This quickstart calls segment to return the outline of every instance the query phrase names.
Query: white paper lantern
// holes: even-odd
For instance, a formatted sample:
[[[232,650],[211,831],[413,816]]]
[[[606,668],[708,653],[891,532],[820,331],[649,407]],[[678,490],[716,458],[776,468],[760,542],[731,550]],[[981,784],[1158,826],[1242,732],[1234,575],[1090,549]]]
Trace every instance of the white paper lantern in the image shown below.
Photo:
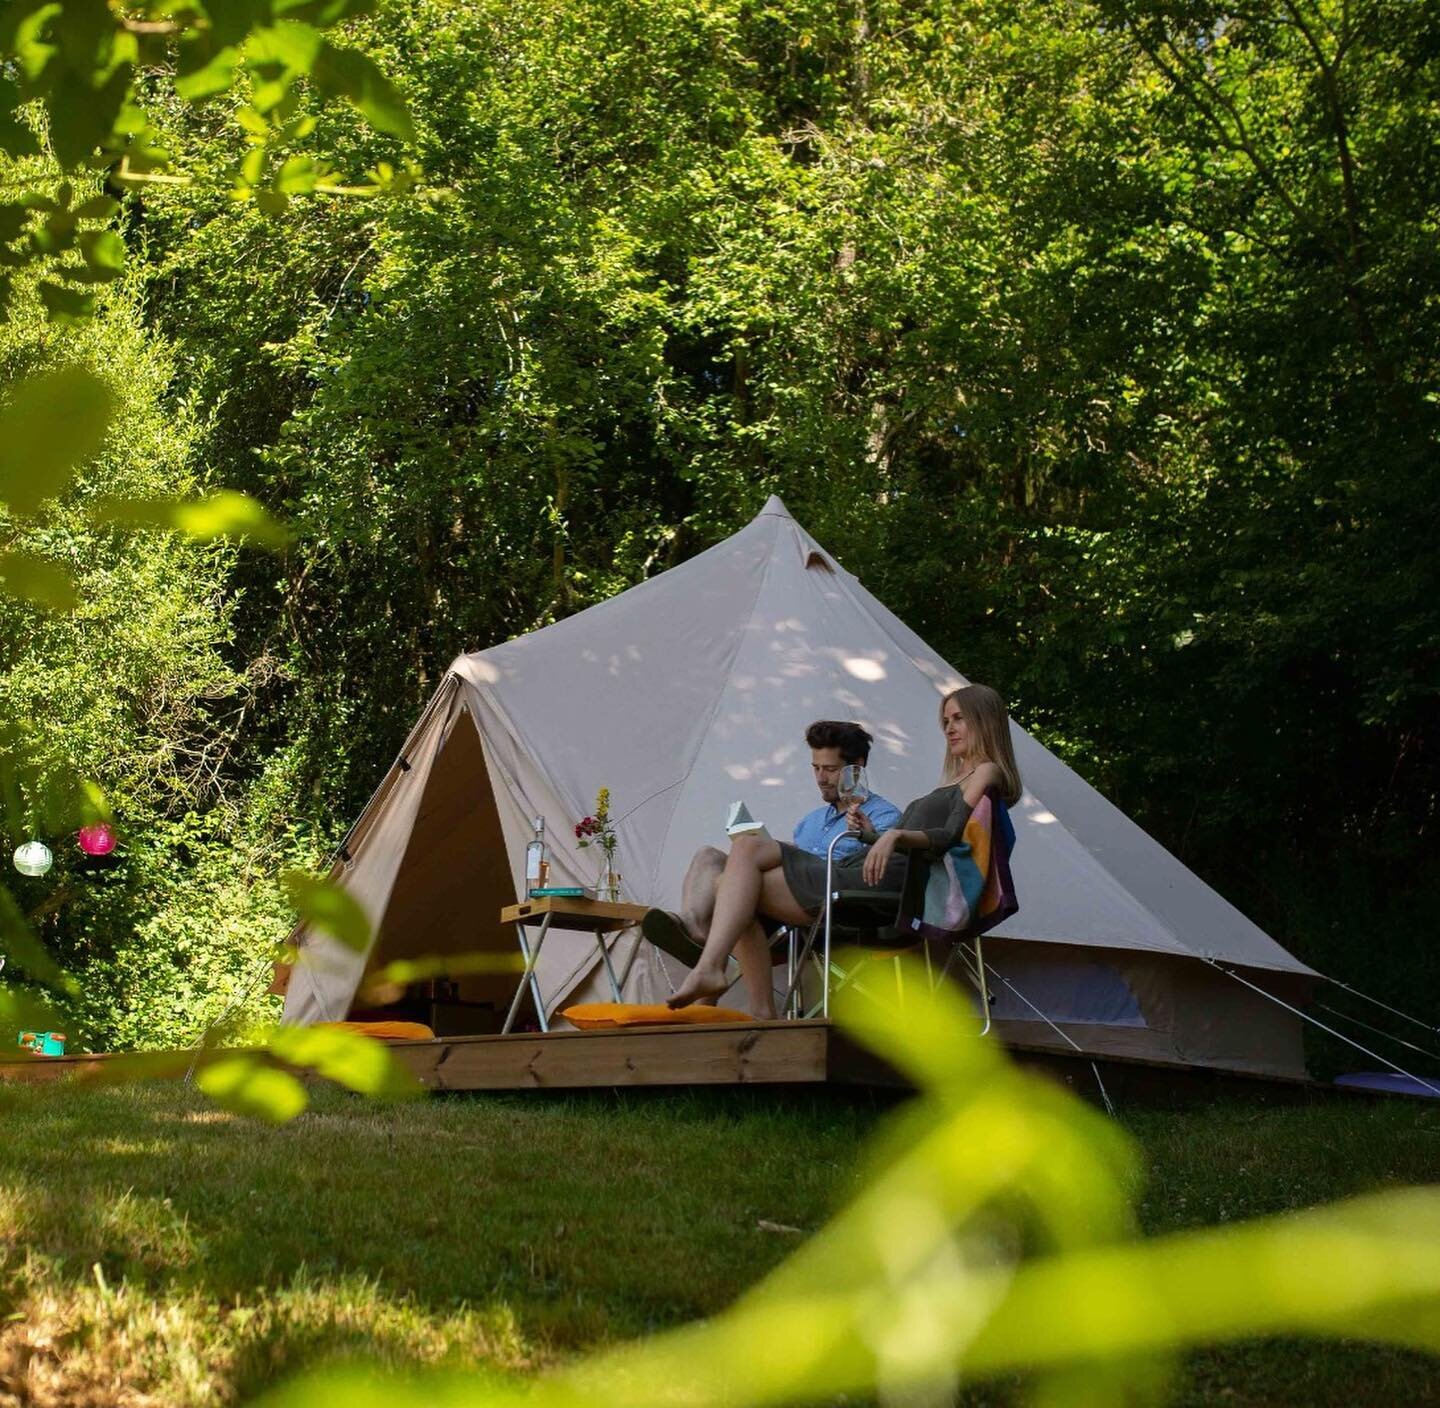
[[[26,876],[42,876],[49,871],[53,863],[53,857],[49,848],[37,839],[18,846],[13,855],[13,863],[17,871]]]

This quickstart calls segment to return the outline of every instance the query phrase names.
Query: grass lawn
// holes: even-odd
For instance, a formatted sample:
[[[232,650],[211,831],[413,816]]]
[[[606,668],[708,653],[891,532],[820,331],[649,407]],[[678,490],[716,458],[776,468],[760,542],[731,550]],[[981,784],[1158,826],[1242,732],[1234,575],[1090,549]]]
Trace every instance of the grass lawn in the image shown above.
[[[230,1403],[314,1359],[363,1349],[396,1364],[459,1362],[490,1373],[530,1373],[580,1349],[682,1322],[722,1307],[822,1222],[854,1186],[860,1144],[887,1106],[864,1095],[767,1091],[451,1097],[391,1108],[324,1091],[308,1114],[278,1131],[233,1118],[174,1084],[76,1093],[0,1091],[0,1405]],[[1230,1102],[1181,1112],[1129,1111],[1124,1119],[1146,1148],[1150,1166],[1140,1217],[1150,1232],[1209,1224],[1298,1207],[1378,1187],[1440,1180],[1440,1108],[1361,1101],[1292,1107]],[[1188,1360],[1177,1402],[1270,1405],[1440,1404],[1440,1360],[1361,1344],[1271,1341],[1203,1352]],[[971,1390],[966,1403],[1007,1402],[1004,1388]]]

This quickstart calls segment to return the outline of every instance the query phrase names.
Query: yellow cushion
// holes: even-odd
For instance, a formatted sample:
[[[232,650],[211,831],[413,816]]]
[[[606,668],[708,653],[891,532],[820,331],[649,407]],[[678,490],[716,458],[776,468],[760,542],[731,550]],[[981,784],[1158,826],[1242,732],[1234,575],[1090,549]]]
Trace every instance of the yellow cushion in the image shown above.
[[[715,1006],[693,1005],[673,1010],[662,1004],[631,1004],[602,1002],[571,1006],[559,1014],[580,1029],[613,1028],[630,1026],[721,1023],[728,1022],[752,1022],[757,1020],[746,1012]]]
[[[351,1031],[380,1040],[434,1040],[435,1032],[423,1023],[396,1021],[347,1021],[315,1024],[319,1026]]]

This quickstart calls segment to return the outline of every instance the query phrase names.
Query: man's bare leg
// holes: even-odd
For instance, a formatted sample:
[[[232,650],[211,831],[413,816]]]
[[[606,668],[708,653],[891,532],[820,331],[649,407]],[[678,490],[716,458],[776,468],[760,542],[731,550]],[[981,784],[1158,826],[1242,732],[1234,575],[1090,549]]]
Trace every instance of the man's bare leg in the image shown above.
[[[790,893],[781,868],[781,847],[771,838],[740,837],[734,842],[717,893],[714,913],[705,945],[697,963],[667,1004],[676,1008],[723,993],[728,986],[724,964],[761,912],[788,922],[805,922],[807,915]],[[744,965],[748,989],[757,965],[753,962]],[[761,968],[768,991],[769,975],[767,948]]]
[[[679,914],[689,932],[702,947],[707,939],[714,912],[717,887],[727,861],[726,853],[713,846],[700,847],[693,857],[684,879]]]
[[[749,1009],[758,1019],[773,1020],[777,1017],[774,999],[770,945],[763,928],[758,922],[753,922],[740,936],[735,946],[734,955],[739,959],[748,998]]]

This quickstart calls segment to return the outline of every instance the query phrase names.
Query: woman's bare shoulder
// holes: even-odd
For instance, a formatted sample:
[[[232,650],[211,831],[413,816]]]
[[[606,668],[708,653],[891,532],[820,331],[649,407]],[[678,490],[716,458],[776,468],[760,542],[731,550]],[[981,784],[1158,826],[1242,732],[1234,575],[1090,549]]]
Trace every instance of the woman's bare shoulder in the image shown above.
[[[976,805],[989,787],[1003,784],[1003,775],[998,765],[989,761],[983,761],[976,766],[965,782],[963,790],[966,801],[972,806]]]

